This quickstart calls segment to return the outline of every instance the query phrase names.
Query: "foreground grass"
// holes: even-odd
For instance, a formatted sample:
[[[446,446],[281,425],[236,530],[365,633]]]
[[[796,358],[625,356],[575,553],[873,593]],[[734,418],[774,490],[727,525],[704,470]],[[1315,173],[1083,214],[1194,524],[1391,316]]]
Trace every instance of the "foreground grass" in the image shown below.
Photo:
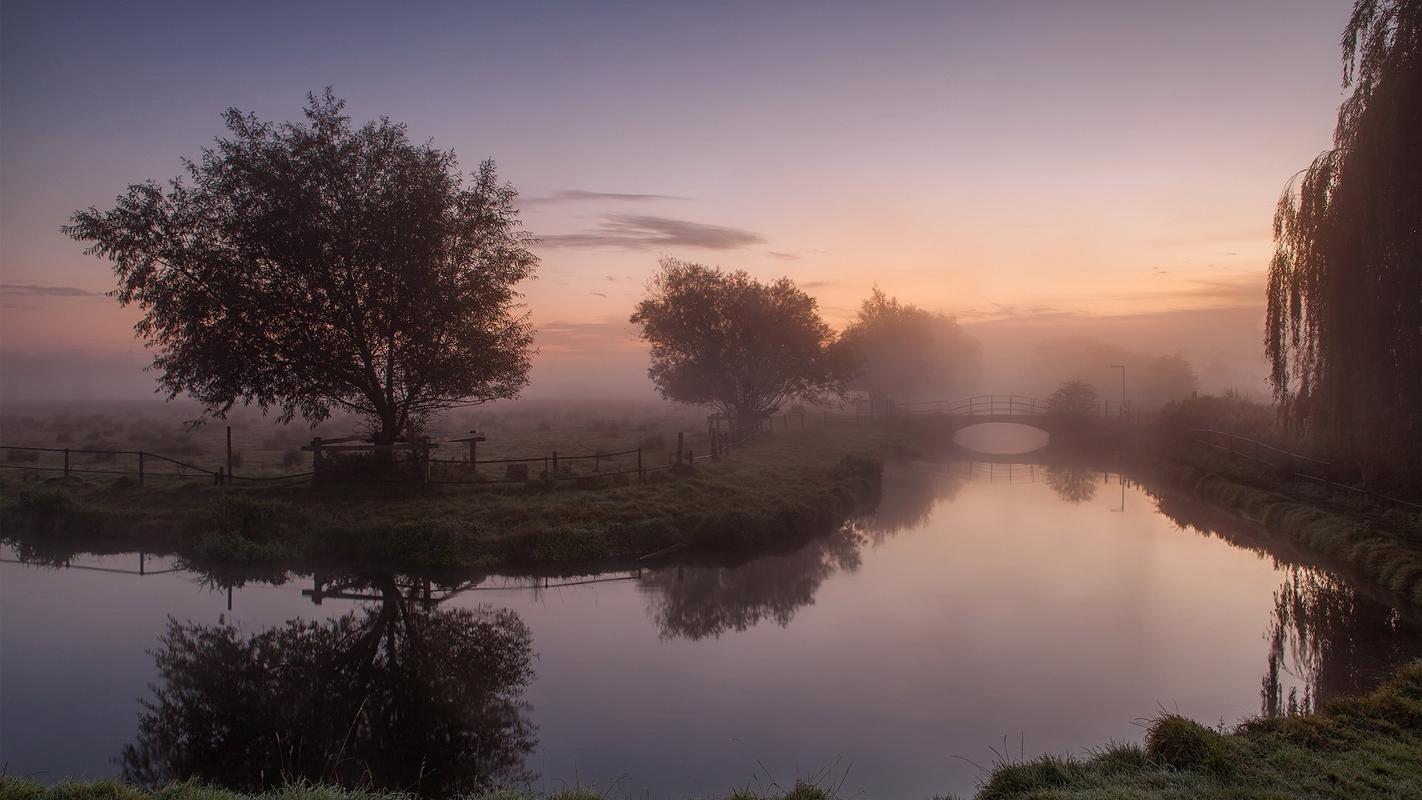
[[[729,548],[809,535],[837,524],[878,495],[881,453],[902,445],[905,435],[879,426],[848,426],[832,431],[802,431],[766,436],[747,444],[719,464],[703,460],[693,470],[648,473],[647,481],[548,487],[538,483],[502,491],[470,488],[360,485],[229,490],[195,483],[141,488],[128,481],[49,480],[0,482],[0,523],[7,541],[31,557],[60,559],[76,552],[169,551],[203,562],[259,564],[335,558],[423,568],[481,568],[500,565],[531,566],[630,558],[675,548]]]
[[[1108,746],[1085,759],[1050,757],[1001,765],[987,778],[978,795],[979,800],[1108,800],[1198,798],[1262,799],[1269,798],[1414,798],[1422,796],[1422,663],[1413,663],[1370,696],[1331,700],[1319,714],[1252,720],[1224,733],[1172,714],[1151,721],[1143,745]]]
[[[244,794],[206,786],[195,782],[180,783],[154,790],[138,789],[116,781],[101,781],[89,783],[67,783],[50,787],[29,781],[0,777],[0,800],[419,800],[417,795],[395,792],[348,790],[328,786],[306,785],[289,786],[259,794]],[[514,790],[500,789],[467,796],[463,800],[611,800],[606,795],[587,789],[571,789],[548,795],[540,795]],[[725,800],[830,800],[831,794],[821,787],[797,781],[790,789],[762,794],[745,791],[737,791],[725,796]]]
[[[1144,745],[1110,745],[1083,759],[1047,756],[1029,761],[1000,764],[985,780],[977,796],[981,800],[1182,800],[1186,798],[1245,800],[1383,798],[1418,797],[1422,790],[1422,661],[1404,668],[1388,683],[1367,697],[1334,699],[1318,714],[1252,720],[1226,733],[1175,715],[1158,716],[1148,727]],[[28,781],[0,778],[0,800],[412,800],[409,795],[301,785],[248,796],[189,782],[151,791],[136,789],[117,782],[71,783],[47,787]],[[734,792],[726,800],[829,800],[832,791],[799,782],[787,790],[766,793]],[[571,790],[548,796],[541,800],[613,800],[611,796],[588,790]],[[533,800],[538,796],[500,789],[467,800]]]

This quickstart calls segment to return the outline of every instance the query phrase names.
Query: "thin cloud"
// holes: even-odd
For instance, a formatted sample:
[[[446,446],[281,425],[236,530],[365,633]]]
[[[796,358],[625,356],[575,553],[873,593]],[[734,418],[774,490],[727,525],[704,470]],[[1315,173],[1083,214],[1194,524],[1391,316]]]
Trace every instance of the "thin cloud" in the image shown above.
[[[606,293],[594,291],[592,291],[588,294],[595,296],[605,299],[609,296]]]
[[[731,250],[766,242],[761,235],[745,230],[650,215],[604,215],[597,228],[579,233],[547,235],[540,237],[543,245],[551,247],[580,248],[664,249],[672,247],[691,247],[712,250]]]
[[[86,290],[78,287],[25,284],[0,284],[0,293],[28,296],[69,297],[95,297],[102,296],[102,293]]]
[[[555,191],[554,193],[526,198],[523,202],[527,204],[545,204],[575,202],[628,202],[637,203],[646,202],[686,200],[686,197],[671,195],[644,193],[603,192],[571,189]]]
[[[793,253],[774,251],[768,251],[768,255],[777,259],[792,260],[800,260],[801,256]]]
[[[812,281],[808,281],[800,284],[801,288],[808,289],[812,289],[823,288],[835,285],[835,281],[823,280],[816,280]]]

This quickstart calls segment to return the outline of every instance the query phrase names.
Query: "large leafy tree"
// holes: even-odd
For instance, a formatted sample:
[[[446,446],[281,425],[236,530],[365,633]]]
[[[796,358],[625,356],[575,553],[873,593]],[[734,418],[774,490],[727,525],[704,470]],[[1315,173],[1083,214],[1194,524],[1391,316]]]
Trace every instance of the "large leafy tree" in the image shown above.
[[[1343,36],[1344,84],[1354,89],[1340,108],[1332,149],[1320,155],[1288,185],[1278,205],[1274,223],[1276,251],[1269,270],[1266,351],[1272,366],[1271,383],[1289,421],[1308,433],[1408,471],[1414,480],[1420,473],[1415,449],[1422,435],[1422,267],[1422,0],[1358,0]]]
[[[222,416],[237,402],[277,410],[285,422],[299,415],[314,423],[341,409],[366,419],[378,443],[389,443],[427,415],[447,408],[515,396],[527,382],[533,333],[515,286],[532,274],[537,262],[515,208],[515,189],[498,182],[493,163],[485,160],[466,182],[453,152],[409,141],[405,127],[383,118],[355,129],[329,88],[322,96],[310,95],[304,123],[269,123],[231,108],[225,116],[229,135],[184,164],[186,177],[132,185],[112,209],[77,211],[64,233],[90,245],[85,252],[112,259],[119,284],[112,295],[144,312],[134,331],[155,350],[154,365],[170,398],[184,392],[202,403],[208,416]]]
[[[954,319],[904,303],[876,288],[862,304],[856,318],[845,330],[839,342],[848,350],[857,371],[849,387],[865,391],[877,403],[897,398],[936,393],[940,397],[961,385],[978,364],[979,343],[962,330]]]
[[[713,405],[723,415],[743,423],[772,414],[791,398],[814,399],[842,392],[848,370],[834,344],[834,333],[819,316],[816,301],[787,278],[764,284],[742,271],[732,272],[666,257],[650,285],[649,295],[639,303],[630,321],[640,327],[641,337],[651,345],[649,375],[663,397],[683,402]]]

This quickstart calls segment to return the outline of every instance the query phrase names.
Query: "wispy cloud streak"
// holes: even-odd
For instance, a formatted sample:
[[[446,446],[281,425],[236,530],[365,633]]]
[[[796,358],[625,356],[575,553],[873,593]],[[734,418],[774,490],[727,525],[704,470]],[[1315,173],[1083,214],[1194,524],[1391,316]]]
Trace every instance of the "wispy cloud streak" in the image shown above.
[[[577,233],[546,235],[540,237],[543,246],[570,248],[612,248],[635,249],[689,247],[713,250],[729,250],[764,243],[765,239],[756,233],[740,229],[649,215],[605,215],[594,229]]]

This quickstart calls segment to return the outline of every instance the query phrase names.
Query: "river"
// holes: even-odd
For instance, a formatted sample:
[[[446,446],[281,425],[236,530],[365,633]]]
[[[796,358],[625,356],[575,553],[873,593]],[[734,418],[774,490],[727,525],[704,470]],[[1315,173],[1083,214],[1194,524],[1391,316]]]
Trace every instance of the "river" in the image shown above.
[[[76,555],[63,566],[30,564],[10,545],[0,566],[0,757],[8,774],[46,781],[119,775],[146,782],[194,776],[248,788],[302,776],[447,794],[501,780],[549,791],[581,784],[629,797],[680,798],[817,781],[847,796],[920,798],[952,792],[968,796],[993,762],[1141,738],[1140,720],[1165,709],[1215,725],[1311,705],[1318,697],[1369,688],[1402,661],[1422,655],[1422,629],[1382,599],[1356,590],[1337,575],[1271,552],[1253,525],[1180,497],[1158,496],[1116,473],[1031,463],[1030,455],[1013,464],[914,460],[889,465],[880,509],[824,538],[731,563],[693,562],[566,578],[279,573],[230,585],[165,556]]]

